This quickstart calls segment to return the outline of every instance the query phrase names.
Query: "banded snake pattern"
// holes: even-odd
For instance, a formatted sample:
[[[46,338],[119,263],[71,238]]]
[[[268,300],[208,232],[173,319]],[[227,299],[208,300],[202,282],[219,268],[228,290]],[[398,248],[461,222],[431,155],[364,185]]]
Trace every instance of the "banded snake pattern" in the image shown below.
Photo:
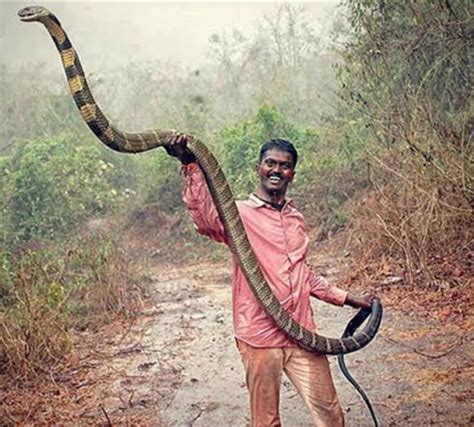
[[[188,136],[188,147],[195,156],[203,172],[211,194],[226,232],[229,237],[231,250],[236,257],[251,289],[262,306],[278,327],[282,330],[299,346],[309,351],[327,354],[344,354],[356,351],[366,346],[376,335],[382,319],[382,306],[380,300],[375,297],[370,311],[364,311],[359,320],[369,319],[360,331],[341,338],[330,338],[319,335],[299,326],[282,307],[266,282],[257,262],[244,230],[231,190],[217,161],[207,147],[196,138]],[[48,10],[41,6],[29,6],[17,12],[21,20],[25,22],[37,21],[43,24],[51,36],[59,53],[66,76],[70,92],[81,115],[88,126],[101,142],[111,149],[123,153],[137,153],[169,145],[178,132],[170,129],[159,129],[134,133],[123,132],[110,123],[95,101],[89,87],[78,55],[57,18]]]

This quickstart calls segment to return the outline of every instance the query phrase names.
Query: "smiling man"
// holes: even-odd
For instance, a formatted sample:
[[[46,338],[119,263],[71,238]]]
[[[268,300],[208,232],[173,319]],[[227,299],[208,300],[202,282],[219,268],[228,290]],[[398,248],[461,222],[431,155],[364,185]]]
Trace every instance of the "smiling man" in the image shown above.
[[[333,305],[349,305],[355,308],[370,307],[371,300],[369,296],[357,297],[329,284],[324,278],[313,273],[306,264],[309,240],[305,228],[303,216],[286,196],[287,190],[295,175],[298,153],[291,143],[282,139],[274,139],[262,144],[256,168],[259,184],[255,192],[245,201],[236,202],[251,245],[261,269],[271,289],[282,305],[295,321],[310,330],[316,330],[310,303],[310,295]],[[250,399],[251,427],[280,426],[279,407],[280,385],[283,371],[287,375],[308,407],[315,427],[337,427],[345,425],[343,415],[333,383],[328,362],[325,355],[311,353],[297,347],[273,322],[266,314],[251,291],[237,261],[232,259],[232,296],[234,333],[246,374],[246,381]],[[178,135],[167,152],[181,161],[183,174],[186,182],[183,198],[188,208],[198,232],[218,242],[229,242],[209,192],[203,175],[192,154],[186,147],[187,135]]]

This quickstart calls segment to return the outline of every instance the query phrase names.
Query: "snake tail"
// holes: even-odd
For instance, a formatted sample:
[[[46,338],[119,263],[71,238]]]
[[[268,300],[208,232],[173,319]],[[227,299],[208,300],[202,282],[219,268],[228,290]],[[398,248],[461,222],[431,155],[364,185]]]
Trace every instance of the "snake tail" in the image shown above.
[[[374,424],[374,427],[378,427],[379,425],[375,412],[366,393],[360,385],[351,374],[348,369],[345,362],[344,354],[339,354],[337,357],[339,367],[341,371],[346,378],[356,390],[359,394],[366,405],[368,409]],[[362,309],[353,317],[346,327],[341,337],[348,337],[354,334],[354,332],[358,329],[371,313],[370,309]]]

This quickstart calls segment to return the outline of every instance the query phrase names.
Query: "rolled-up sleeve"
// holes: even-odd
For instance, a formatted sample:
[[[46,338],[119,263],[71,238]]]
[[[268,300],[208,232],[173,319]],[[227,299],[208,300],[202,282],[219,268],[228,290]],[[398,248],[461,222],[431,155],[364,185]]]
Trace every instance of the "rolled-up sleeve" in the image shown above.
[[[315,297],[323,301],[336,305],[341,306],[345,303],[348,292],[330,284],[323,276],[318,276],[311,271],[309,273],[310,294]]]
[[[181,173],[185,179],[185,187],[183,193],[183,199],[193,220],[196,230],[201,234],[206,236],[218,242],[222,242],[228,244],[228,240],[218,213],[208,189],[203,173],[196,163],[187,164],[182,166]]]

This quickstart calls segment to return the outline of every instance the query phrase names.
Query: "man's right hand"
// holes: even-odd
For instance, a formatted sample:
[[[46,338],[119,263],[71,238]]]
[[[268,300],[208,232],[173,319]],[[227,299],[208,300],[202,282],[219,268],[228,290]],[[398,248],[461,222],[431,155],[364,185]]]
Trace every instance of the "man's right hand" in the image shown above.
[[[168,154],[169,155],[178,158],[182,164],[186,165],[192,163],[196,161],[194,154],[187,148],[188,136],[184,134],[177,134],[171,141],[170,145],[164,147]]]

